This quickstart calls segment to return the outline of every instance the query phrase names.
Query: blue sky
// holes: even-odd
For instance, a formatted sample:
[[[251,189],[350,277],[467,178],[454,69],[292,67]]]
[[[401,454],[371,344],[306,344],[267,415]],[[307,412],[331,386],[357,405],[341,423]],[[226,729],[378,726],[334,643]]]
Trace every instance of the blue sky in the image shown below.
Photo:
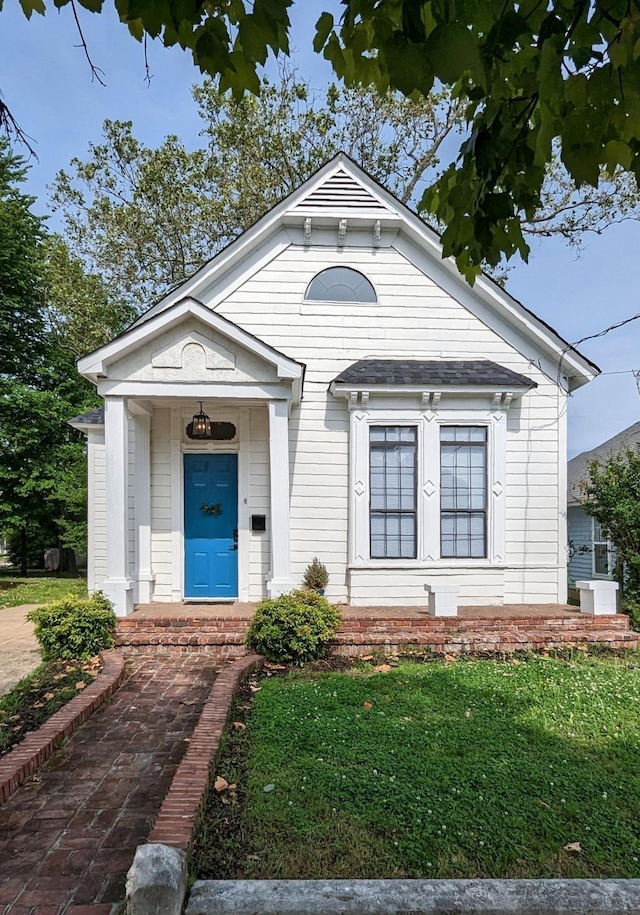
[[[142,49],[119,23],[107,0],[105,13],[96,16],[81,10],[83,28],[94,63],[104,71],[105,88],[92,79],[68,6],[59,13],[52,7],[44,18],[36,15],[27,23],[16,0],[6,0],[0,19],[0,90],[23,129],[35,140],[39,161],[32,164],[27,189],[38,197],[37,212],[48,213],[47,188],[59,169],[67,167],[73,155],[84,159],[89,142],[99,140],[104,119],[133,120],[136,135],[149,145],[159,143],[167,133],[175,133],[189,146],[197,146],[200,127],[190,88],[200,77],[187,54],[152,43],[149,50],[152,85],[146,84]],[[572,343],[640,312],[636,267],[640,248],[640,223],[628,222],[609,229],[602,237],[588,237],[580,256],[556,239],[535,244],[529,265],[518,264],[508,283],[508,290]],[[595,446],[640,418],[640,393],[630,369],[640,369],[640,320],[603,338],[583,344],[580,349],[607,373],[574,394],[569,403],[569,456]],[[313,87],[320,87],[332,76],[327,64],[311,51],[315,20],[322,8],[339,7],[335,0],[319,4],[298,0],[293,7],[292,45],[299,72]]]

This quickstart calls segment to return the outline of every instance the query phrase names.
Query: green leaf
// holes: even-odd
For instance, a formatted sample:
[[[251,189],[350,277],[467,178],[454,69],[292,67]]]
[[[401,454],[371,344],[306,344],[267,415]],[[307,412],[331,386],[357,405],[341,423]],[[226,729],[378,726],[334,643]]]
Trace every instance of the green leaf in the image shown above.
[[[315,52],[317,53],[321,52],[325,45],[329,35],[333,29],[334,25],[334,20],[332,15],[327,12],[323,12],[316,24],[316,35],[314,36],[313,47]]]
[[[45,5],[44,0],[19,0],[24,14],[28,20],[29,20],[34,12],[44,16],[45,12]]]
[[[627,144],[623,142],[615,140],[611,140],[605,146],[604,151],[605,161],[608,168],[612,171],[617,165],[621,166],[625,169],[629,169],[634,156],[633,152]]]
[[[466,73],[470,73],[474,81],[484,85],[485,79],[484,67],[480,55],[477,41],[472,32],[455,23],[446,23],[435,29],[426,43],[425,49],[435,76],[444,82],[450,84],[455,82]]]

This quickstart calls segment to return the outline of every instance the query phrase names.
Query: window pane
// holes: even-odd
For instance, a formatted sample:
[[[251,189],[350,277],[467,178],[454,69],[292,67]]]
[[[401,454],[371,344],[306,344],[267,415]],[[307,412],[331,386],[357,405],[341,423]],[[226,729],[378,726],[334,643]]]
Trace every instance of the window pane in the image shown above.
[[[441,557],[458,558],[484,558],[486,554],[485,521],[485,513],[441,513]]]
[[[600,575],[607,575],[610,573],[609,564],[608,545],[605,543],[600,543],[598,544],[594,544],[594,573]]]
[[[371,558],[414,558],[416,553],[416,471],[417,431],[415,427],[393,426],[370,427],[370,512]]]
[[[483,443],[487,441],[487,428],[482,426],[476,427],[446,426],[442,426],[440,432],[441,442],[472,442]]]
[[[312,301],[352,302],[377,302],[377,296],[371,283],[364,275],[348,267],[333,267],[325,270],[312,279],[306,291],[305,298]]]

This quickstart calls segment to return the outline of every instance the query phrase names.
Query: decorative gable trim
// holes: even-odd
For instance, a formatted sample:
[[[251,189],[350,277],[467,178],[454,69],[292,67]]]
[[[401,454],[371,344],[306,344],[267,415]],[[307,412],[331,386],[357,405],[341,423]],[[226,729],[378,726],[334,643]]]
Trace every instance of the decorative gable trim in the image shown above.
[[[389,215],[398,216],[398,209],[390,207],[382,201],[379,195],[374,193],[345,168],[341,161],[339,167],[322,182],[312,187],[311,191],[294,206],[289,208],[288,213],[311,215],[336,211],[344,217],[354,214],[374,216],[378,218]]]
[[[99,378],[105,378],[108,365],[122,358],[159,335],[181,323],[187,317],[192,316],[226,339],[239,345],[276,368],[277,378],[291,380],[293,399],[298,403],[301,397],[304,365],[290,358],[191,297],[187,297],[143,324],[135,325],[115,340],[78,361],[78,370],[85,377],[97,384]],[[168,349],[175,350],[188,344],[187,340]],[[167,357],[173,359],[176,354],[172,352]],[[203,337],[209,347],[212,342]],[[220,347],[222,353],[226,347]]]
[[[205,367],[211,370],[234,370],[236,363],[236,358],[234,354],[223,346],[196,332],[191,332],[183,339],[159,350],[152,354],[152,367],[157,368],[174,368],[179,369],[183,367],[185,348],[191,345],[200,346],[203,352]]]
[[[199,297],[215,288],[229,291],[240,269],[245,280],[248,273],[255,273],[264,259],[260,252],[269,242],[280,250],[284,247],[283,232],[290,226],[300,233],[300,244],[309,244],[316,227],[331,228],[338,242],[341,221],[345,230],[370,229],[373,246],[378,245],[384,231],[398,233],[392,245],[450,295],[474,313],[481,304],[489,314],[489,326],[507,325],[549,358],[552,363],[546,371],[560,385],[572,390],[592,380],[601,370],[566,341],[552,328],[486,276],[480,276],[472,289],[460,274],[452,258],[443,259],[440,238],[425,222],[387,191],[342,152],[177,288],[169,293],[136,322],[135,327],[145,324],[172,307],[184,296]],[[216,304],[222,297],[217,291],[213,299]],[[269,250],[266,259],[271,259],[275,251]],[[331,193],[339,196],[331,202]]]

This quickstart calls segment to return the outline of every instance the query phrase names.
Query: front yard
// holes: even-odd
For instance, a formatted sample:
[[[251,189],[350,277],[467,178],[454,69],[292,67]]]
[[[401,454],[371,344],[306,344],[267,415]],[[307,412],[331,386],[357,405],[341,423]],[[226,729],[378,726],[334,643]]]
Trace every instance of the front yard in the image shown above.
[[[78,577],[72,578],[37,577],[23,578],[16,576],[4,577],[0,578],[0,609],[7,607],[14,607],[29,604],[40,604],[59,599],[69,594],[80,597],[87,597],[87,586],[86,579]]]
[[[196,848],[195,871],[200,878],[565,877],[640,877],[640,655],[632,652],[617,659],[576,656],[565,659],[538,656],[503,662],[469,659],[452,662],[408,663],[378,669],[365,664],[341,673],[273,672],[239,698],[217,771],[231,786],[213,792]]]

